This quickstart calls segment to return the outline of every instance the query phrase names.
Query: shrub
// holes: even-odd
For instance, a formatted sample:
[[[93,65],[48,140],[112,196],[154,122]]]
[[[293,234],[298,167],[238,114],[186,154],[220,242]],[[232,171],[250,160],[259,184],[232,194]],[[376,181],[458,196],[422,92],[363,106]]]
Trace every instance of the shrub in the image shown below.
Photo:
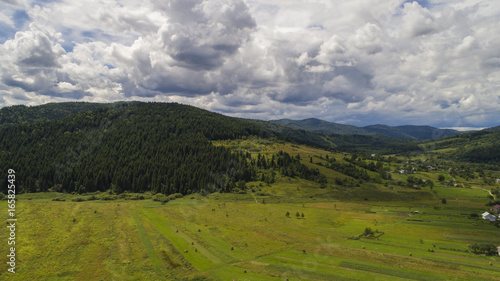
[[[56,197],[57,198],[53,198],[52,201],[65,201],[65,199],[64,198],[60,198]]]
[[[153,201],[160,201],[166,197],[161,193],[158,193],[156,194],[152,197]]]
[[[468,246],[469,250],[475,254],[481,254],[489,256],[498,255],[498,250],[496,246],[492,244],[479,244],[475,243],[473,244]]]
[[[363,235],[366,236],[370,236],[374,235],[374,233],[371,228],[367,227],[368,228],[365,228]]]
[[[475,213],[471,213],[469,216],[470,219],[478,219],[479,218],[479,214]]]

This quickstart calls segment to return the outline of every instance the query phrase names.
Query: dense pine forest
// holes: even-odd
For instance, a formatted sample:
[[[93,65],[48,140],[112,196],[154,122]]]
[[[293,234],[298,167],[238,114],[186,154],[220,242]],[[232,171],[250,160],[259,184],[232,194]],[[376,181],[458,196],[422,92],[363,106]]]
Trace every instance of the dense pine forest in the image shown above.
[[[233,139],[252,135],[267,138],[275,137],[273,133],[254,124],[184,105],[159,103],[118,103],[109,105],[97,105],[87,104],[75,105],[63,112],[51,108],[43,110],[36,108],[35,113],[23,115],[30,108],[18,107],[22,112],[11,119],[7,114],[17,111],[10,108],[4,110],[1,116],[9,123],[0,130],[0,170],[15,169],[17,173],[17,184],[20,192],[34,192],[51,191],[80,193],[110,190],[116,193],[125,191],[138,192],[151,191],[165,194],[220,191],[225,192],[244,186],[245,182],[262,177],[256,170],[281,169],[284,174],[325,182],[316,170],[310,170],[288,154],[281,153],[268,160],[263,157],[252,161],[250,154],[235,153],[224,147],[211,145],[213,140]],[[6,180],[1,178],[2,191],[6,191]]]

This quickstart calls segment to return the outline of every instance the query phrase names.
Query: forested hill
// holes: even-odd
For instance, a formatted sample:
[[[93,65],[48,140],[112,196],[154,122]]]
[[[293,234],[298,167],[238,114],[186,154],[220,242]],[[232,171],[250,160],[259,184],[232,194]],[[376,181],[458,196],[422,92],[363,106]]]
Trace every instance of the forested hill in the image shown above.
[[[435,149],[444,151],[446,152],[441,153],[441,157],[457,161],[477,163],[500,164],[500,132],[499,127],[494,127],[492,128],[483,130],[440,139],[436,141],[428,141],[423,145],[428,149]]]
[[[51,103],[33,107],[22,105],[0,108],[0,128],[11,125],[14,125],[26,123],[39,122],[59,119],[75,113],[94,110],[98,108],[117,106],[120,103],[110,104],[91,103],[83,102],[68,102],[64,103]]]
[[[18,189],[26,192],[51,190],[89,192],[111,188],[117,190],[144,191],[148,190],[159,191],[167,194],[179,192],[186,194],[191,190],[210,187],[214,189],[229,189],[236,182],[249,179],[251,172],[243,156],[232,153],[226,148],[213,146],[209,140],[230,139],[251,135],[271,136],[266,131],[256,125],[236,119],[189,106],[169,103],[119,103],[106,106],[97,106],[94,110],[75,113],[55,120],[32,122],[25,122],[0,128],[0,170],[15,169]],[[6,187],[5,179],[1,178],[0,182],[3,192]]]
[[[18,106],[0,109],[0,167],[0,171],[15,170],[17,190],[21,192],[53,191],[80,192],[104,191],[110,189],[114,192],[131,191],[136,192],[151,191],[165,194],[220,191],[225,192],[244,187],[245,182],[257,180],[271,183],[277,170],[279,174],[296,176],[325,185],[326,178],[316,170],[302,165],[299,158],[283,153],[256,160],[249,153],[233,152],[228,148],[213,145],[211,141],[243,138],[253,136],[278,141],[288,141],[332,150],[371,154],[396,153],[417,151],[422,149],[416,142],[377,135],[353,135],[325,134],[294,129],[264,121],[234,118],[185,105],[165,103],[120,102],[111,104],[72,103],[52,104],[36,107]],[[498,151],[498,132],[484,132],[488,141],[469,142],[469,146],[455,157],[472,161],[494,161]],[[431,145],[444,147],[464,143],[462,135]],[[0,177],[0,191],[5,192],[7,188],[7,177]],[[464,138],[476,138],[474,134],[464,134]]]
[[[271,123],[285,126],[296,129],[302,129],[308,131],[330,134],[343,135],[377,135],[395,138],[403,138],[419,140],[433,139],[456,135],[462,133],[458,131],[449,129],[441,129],[429,126],[414,126],[410,125],[393,127],[385,125],[373,125],[362,127],[333,123],[314,118],[308,118],[310,119],[298,120],[283,119],[270,121]]]

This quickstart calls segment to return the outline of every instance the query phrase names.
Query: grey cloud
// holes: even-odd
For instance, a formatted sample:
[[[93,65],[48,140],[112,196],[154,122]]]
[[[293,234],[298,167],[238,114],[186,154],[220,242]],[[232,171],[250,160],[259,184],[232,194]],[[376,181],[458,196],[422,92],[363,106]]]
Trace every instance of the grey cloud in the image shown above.
[[[80,100],[85,97],[87,96],[91,96],[91,94],[87,92],[81,90],[73,91],[66,91],[62,92],[47,90],[46,91],[42,91],[38,92],[39,94],[47,96],[63,98],[76,100]],[[54,89],[52,90],[56,90],[58,89]]]
[[[413,2],[404,4],[402,21],[403,19],[403,25],[402,30],[405,36],[413,37],[425,35],[437,31],[439,27],[438,21],[435,18],[427,9],[420,6],[418,2]]]
[[[358,67],[352,66],[338,66],[340,67],[335,68],[334,72],[335,76],[341,75],[347,77],[348,80],[355,85],[360,88],[367,89],[371,89],[373,86],[371,81],[373,77],[374,76],[370,74],[363,71]]]
[[[190,97],[205,95],[215,92],[229,94],[237,89],[238,74],[228,70],[241,69],[233,60],[238,54],[238,50],[249,39],[255,24],[245,4],[240,1],[172,1],[155,3],[168,17],[168,21],[158,30],[157,37],[151,36],[142,38],[134,43],[128,51],[125,47],[121,51],[113,50],[113,57],[121,62],[114,64],[131,69],[133,73],[126,78],[132,79],[134,83],[126,83],[123,89],[126,96],[151,97],[168,94]],[[125,83],[122,76],[120,83]],[[127,58],[129,50],[133,50]]]
[[[274,100],[286,103],[305,106],[312,101],[317,100],[321,95],[322,91],[319,85],[311,84],[299,84],[301,85],[290,86],[285,89],[281,92],[269,94],[269,97]]]
[[[160,29],[161,39],[165,50],[180,66],[189,68],[210,70],[221,66],[229,56],[233,55],[243,43],[249,39],[250,33],[256,25],[245,4],[241,1],[170,1],[162,6],[169,17],[169,22]]]
[[[19,65],[29,67],[46,67],[44,68],[60,67],[58,60],[61,53],[64,52],[60,46],[57,51],[54,47],[50,39],[44,34],[40,32],[34,31],[30,34],[25,32],[25,38],[20,38],[17,43],[17,47],[20,48],[14,51],[17,52],[18,62]]]
[[[7,77],[2,77],[2,81],[5,85],[13,87],[18,87],[24,90],[29,92],[33,92],[37,90],[38,89],[36,84],[26,82],[13,79],[12,77],[6,76]]]
[[[160,10],[167,15],[168,18],[175,22],[181,23],[200,20],[202,19],[202,13],[195,11],[195,7],[200,4],[203,0],[171,0],[167,1],[157,0],[152,0],[153,4]]]
[[[486,68],[499,69],[500,69],[500,56],[496,57],[489,57],[484,59],[481,63],[482,66]]]
[[[0,0],[0,3],[10,4],[12,5],[21,6],[23,3],[23,1],[17,0]]]
[[[55,85],[50,86],[46,84],[48,81],[43,77],[39,76],[34,78],[34,82],[31,83],[23,81],[19,81],[8,77],[2,79],[3,83],[8,86],[21,88],[27,92],[35,92],[41,95],[53,97],[59,97],[63,98],[79,100],[86,96],[90,96],[89,93],[82,90],[71,91],[67,91],[60,89]],[[21,99],[20,96],[15,99]]]

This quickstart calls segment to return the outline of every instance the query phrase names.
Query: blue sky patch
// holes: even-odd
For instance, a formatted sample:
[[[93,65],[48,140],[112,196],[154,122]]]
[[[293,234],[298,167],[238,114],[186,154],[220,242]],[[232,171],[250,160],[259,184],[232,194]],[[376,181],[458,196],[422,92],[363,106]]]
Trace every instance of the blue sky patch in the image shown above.
[[[416,2],[421,6],[424,8],[428,8],[432,5],[431,4],[428,0],[409,0],[405,1],[402,5],[403,7],[404,3],[409,3]]]
[[[13,38],[16,32],[16,30],[9,26],[0,22],[0,44],[3,44],[5,41]]]
[[[22,29],[26,23],[26,22],[30,20],[30,19],[26,11],[22,10],[16,10],[13,15],[13,17],[12,19],[17,29]]]

